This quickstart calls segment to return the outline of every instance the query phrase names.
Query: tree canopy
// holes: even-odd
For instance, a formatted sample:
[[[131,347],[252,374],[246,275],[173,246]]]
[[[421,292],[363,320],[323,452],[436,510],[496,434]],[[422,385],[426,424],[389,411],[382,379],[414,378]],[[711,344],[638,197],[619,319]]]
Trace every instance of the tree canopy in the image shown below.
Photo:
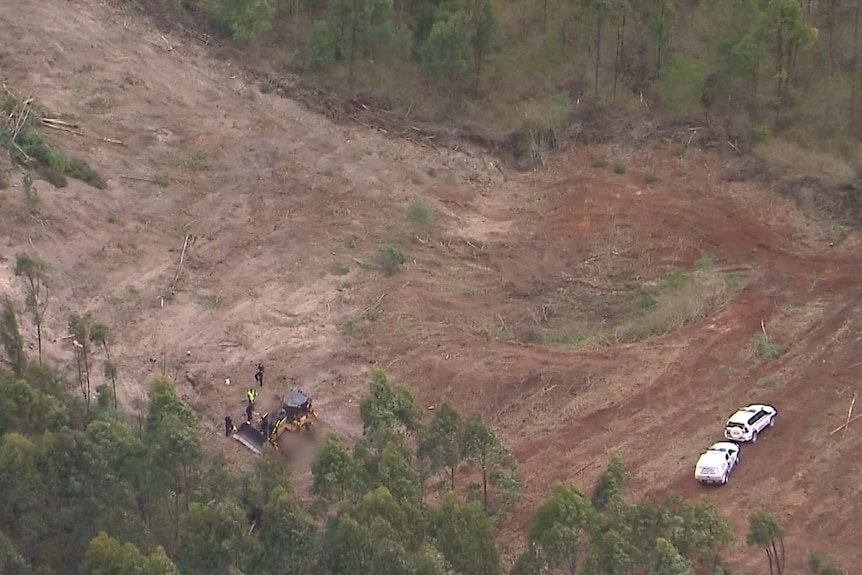
[[[351,447],[335,434],[324,437],[312,466],[312,502],[296,492],[287,460],[271,449],[238,476],[225,471],[220,459],[204,447],[196,414],[166,377],[155,377],[149,388],[149,406],[141,425],[107,401],[91,405],[49,365],[31,365],[24,359],[24,366],[0,374],[0,538],[0,571],[5,575],[341,575],[345,573],[392,575],[501,575],[505,569],[499,531],[523,487],[516,461],[479,414],[463,415],[446,402],[425,419],[408,387],[391,383],[383,372],[375,369],[359,409],[366,435]],[[662,502],[626,500],[629,472],[622,460],[613,456],[590,496],[572,483],[559,484],[535,512],[511,575],[580,574],[590,575],[727,573],[723,558],[734,537],[729,523],[711,504],[670,495]],[[784,572],[784,531],[777,518],[763,509],[753,513],[747,543],[765,550],[771,570]],[[833,560],[812,554],[812,573],[842,573]],[[104,348],[108,329],[94,324],[89,330],[92,343]]]

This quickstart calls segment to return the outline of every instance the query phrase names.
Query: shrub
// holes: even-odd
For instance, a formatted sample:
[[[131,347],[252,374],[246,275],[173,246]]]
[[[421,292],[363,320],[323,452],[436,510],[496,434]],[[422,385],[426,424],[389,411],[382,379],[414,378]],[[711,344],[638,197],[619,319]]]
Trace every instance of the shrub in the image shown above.
[[[770,360],[774,359],[781,355],[783,348],[779,343],[775,342],[765,334],[759,333],[753,337],[753,345],[756,355],[765,359]]]
[[[423,225],[431,224],[432,218],[432,213],[426,204],[420,200],[416,200],[409,206],[408,213],[409,219],[415,223]]]
[[[380,266],[384,274],[388,277],[390,277],[395,274],[406,260],[406,255],[400,250],[391,246],[387,246],[380,248],[378,255]]]
[[[617,162],[616,164],[615,162],[613,169],[615,174],[620,175],[624,174],[625,173],[627,169],[625,165],[623,163]]]

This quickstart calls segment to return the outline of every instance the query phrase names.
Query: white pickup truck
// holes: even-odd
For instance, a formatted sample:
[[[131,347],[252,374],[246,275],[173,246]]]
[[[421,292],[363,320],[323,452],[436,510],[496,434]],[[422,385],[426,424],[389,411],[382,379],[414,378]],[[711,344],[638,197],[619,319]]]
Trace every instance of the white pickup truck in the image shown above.
[[[696,480],[702,483],[715,483],[726,484],[731,473],[739,462],[740,456],[740,449],[737,444],[729,442],[718,442],[709,447],[700,457],[697,462],[694,475]]]

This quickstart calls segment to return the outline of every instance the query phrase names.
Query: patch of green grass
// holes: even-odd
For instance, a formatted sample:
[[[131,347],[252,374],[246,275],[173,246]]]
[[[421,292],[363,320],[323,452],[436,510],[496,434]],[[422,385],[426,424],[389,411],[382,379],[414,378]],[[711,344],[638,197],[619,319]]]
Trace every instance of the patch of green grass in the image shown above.
[[[350,270],[350,266],[345,263],[340,261],[336,261],[332,263],[330,270],[333,275],[339,276],[343,276],[348,274]]]
[[[164,188],[168,187],[170,183],[170,179],[166,175],[162,174],[157,174],[150,179],[150,182],[154,184]]]
[[[686,154],[686,150],[684,146],[679,146],[675,148],[674,153],[675,156],[680,159],[684,158]]]
[[[363,318],[354,318],[347,321],[344,327],[344,333],[349,336],[355,337],[359,337],[363,334],[366,327],[367,323]]]
[[[266,82],[260,85],[260,92],[263,94],[269,94],[274,92],[275,90],[274,86]]]
[[[761,333],[757,333],[753,338],[753,345],[756,356],[769,360],[774,360],[782,354],[783,350],[782,346],[778,343],[774,341],[765,334]]]
[[[647,173],[645,176],[645,184],[650,185],[656,182],[657,178],[655,174],[653,173]]]
[[[599,158],[594,160],[592,166],[595,168],[605,168],[608,164],[608,162],[604,159]]]
[[[414,174],[411,178],[411,182],[415,185],[420,185],[424,182],[423,181],[419,175]]]
[[[52,184],[56,187],[64,187],[68,185],[67,176],[84,182],[98,189],[104,189],[108,186],[98,172],[82,159],[75,157],[70,157],[44,140],[40,134],[33,128],[25,128],[16,137],[6,128],[0,128],[0,146],[8,151],[13,162],[23,166],[28,165],[28,157],[38,161],[40,173]],[[4,111],[10,108],[14,110],[15,103],[8,94],[2,105]]]
[[[390,246],[384,246],[379,249],[378,254],[378,261],[381,269],[385,276],[390,277],[399,271],[401,265],[406,262],[406,256],[400,249]]]
[[[118,224],[121,222],[120,221],[119,217],[113,214],[112,214],[108,216],[108,223],[111,224]]]
[[[776,379],[772,376],[767,376],[758,379],[755,385],[759,388],[770,389],[776,387]]]
[[[650,309],[656,306],[658,302],[655,298],[651,295],[646,294],[639,298],[637,302],[637,306],[639,309],[646,310]]]
[[[704,254],[694,262],[694,266],[696,270],[707,270],[712,268],[713,264],[712,258],[708,254]]]
[[[613,165],[613,170],[615,174],[620,175],[625,174],[627,170],[626,166],[622,163],[618,162]]]
[[[201,298],[201,305],[208,309],[216,309],[219,305],[219,298],[216,296],[206,296]]]
[[[543,342],[545,345],[556,346],[573,346],[577,345],[583,341],[584,338],[576,337],[567,332],[563,331],[564,332],[554,332],[544,335]]]
[[[427,175],[432,178],[436,177],[437,173],[436,174],[436,169],[433,167],[429,167],[426,171]]]
[[[327,168],[323,171],[323,175],[327,177],[333,177],[334,175],[334,170],[331,168]]]
[[[408,217],[412,222],[423,225],[427,225],[431,223],[433,217],[430,208],[421,200],[416,200],[408,207]]]

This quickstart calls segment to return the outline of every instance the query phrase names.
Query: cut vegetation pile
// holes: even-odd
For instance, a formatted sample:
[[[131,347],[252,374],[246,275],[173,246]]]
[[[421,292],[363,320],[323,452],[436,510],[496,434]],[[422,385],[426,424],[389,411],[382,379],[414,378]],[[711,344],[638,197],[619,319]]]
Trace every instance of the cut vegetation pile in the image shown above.
[[[69,156],[58,148],[47,142],[34,126],[40,125],[71,132],[77,127],[60,120],[44,117],[34,109],[34,100],[31,96],[21,101],[12,92],[5,90],[2,102],[3,123],[0,127],[0,146],[7,150],[13,163],[27,169],[33,168],[48,181],[56,187],[66,187],[68,183],[67,177],[80,180],[98,189],[105,189],[107,185],[103,178],[83,159]]]

